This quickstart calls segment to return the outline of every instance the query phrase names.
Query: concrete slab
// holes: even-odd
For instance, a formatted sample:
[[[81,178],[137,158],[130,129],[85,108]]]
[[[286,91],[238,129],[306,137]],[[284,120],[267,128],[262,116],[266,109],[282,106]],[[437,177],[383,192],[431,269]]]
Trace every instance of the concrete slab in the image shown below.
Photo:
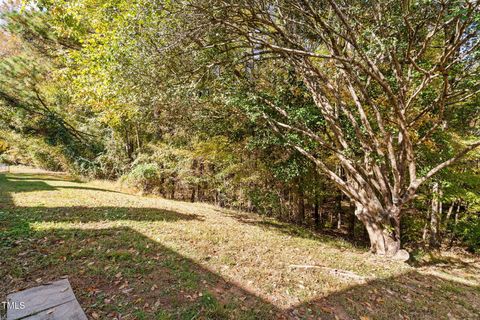
[[[7,320],[17,320],[21,319],[30,320],[59,320],[63,319],[68,320],[88,320],[76,298],[70,285],[68,279],[62,279],[57,281],[11,294],[7,296]]]

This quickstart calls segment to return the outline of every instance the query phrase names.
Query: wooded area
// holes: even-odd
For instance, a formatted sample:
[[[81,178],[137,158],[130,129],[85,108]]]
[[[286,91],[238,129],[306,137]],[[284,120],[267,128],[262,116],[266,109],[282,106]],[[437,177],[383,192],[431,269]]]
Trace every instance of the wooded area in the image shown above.
[[[251,211],[363,243],[369,241],[372,252],[407,260],[409,252],[460,246],[472,252],[480,250],[480,135],[480,10],[478,1],[430,0],[426,1],[240,0],[187,0],[183,1],[141,0],[41,0],[3,3],[0,64],[0,163],[29,165],[90,178],[117,179],[145,193],[158,194],[165,198],[211,203],[224,207]]]

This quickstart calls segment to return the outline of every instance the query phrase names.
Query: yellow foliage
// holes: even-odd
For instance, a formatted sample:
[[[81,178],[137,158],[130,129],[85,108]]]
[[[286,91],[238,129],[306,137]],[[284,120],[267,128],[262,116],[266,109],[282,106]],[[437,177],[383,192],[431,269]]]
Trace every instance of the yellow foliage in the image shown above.
[[[0,153],[2,153],[6,151],[9,147],[8,143],[5,141],[1,139],[0,140]]]

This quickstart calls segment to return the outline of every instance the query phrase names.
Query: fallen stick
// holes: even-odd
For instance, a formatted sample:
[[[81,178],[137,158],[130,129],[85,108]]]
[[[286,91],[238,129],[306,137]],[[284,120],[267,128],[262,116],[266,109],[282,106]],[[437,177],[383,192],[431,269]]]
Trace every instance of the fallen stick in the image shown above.
[[[314,269],[320,269],[329,271],[329,273],[333,274],[333,275],[351,279],[354,279],[360,281],[364,281],[367,279],[364,277],[356,274],[350,271],[349,271],[338,269],[331,268],[319,265],[291,265],[288,267],[293,268]]]

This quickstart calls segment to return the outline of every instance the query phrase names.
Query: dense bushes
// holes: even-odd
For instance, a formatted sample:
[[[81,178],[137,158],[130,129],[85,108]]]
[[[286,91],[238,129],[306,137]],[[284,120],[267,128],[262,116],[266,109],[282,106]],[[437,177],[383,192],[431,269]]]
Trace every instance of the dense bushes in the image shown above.
[[[3,137],[5,145],[9,145],[0,155],[0,162],[12,165],[30,165],[47,170],[54,171],[67,171],[69,162],[63,153],[61,148],[52,146],[46,143],[41,139],[30,137],[24,137],[24,136],[12,133],[4,133]]]
[[[476,215],[466,215],[456,224],[452,226],[452,230],[455,237],[462,242],[467,246],[469,251],[474,252],[480,252],[480,217],[477,213]]]
[[[125,175],[122,176],[121,181],[125,182],[129,185],[139,189],[144,192],[158,193],[161,186],[160,172],[157,164],[153,163],[142,163],[134,166],[132,170]]]

